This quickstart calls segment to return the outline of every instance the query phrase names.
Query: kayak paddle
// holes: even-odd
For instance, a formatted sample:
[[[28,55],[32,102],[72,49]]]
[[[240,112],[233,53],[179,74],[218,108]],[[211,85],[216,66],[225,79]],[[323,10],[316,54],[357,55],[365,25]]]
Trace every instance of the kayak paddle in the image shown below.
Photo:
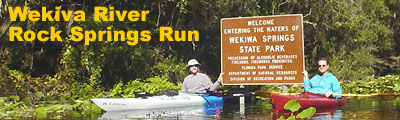
[[[355,97],[371,97],[381,100],[393,100],[397,98],[398,96],[398,94],[394,93],[376,93],[372,94],[334,94],[331,96],[340,96]]]
[[[388,101],[396,99],[398,96],[398,94],[394,93],[375,93],[373,94],[334,94],[331,96],[338,96],[355,97],[371,97],[381,100],[388,100]],[[254,94],[259,96],[266,97],[270,97],[271,94],[286,95],[292,95],[301,94],[299,93],[281,93],[277,92],[263,91],[257,90],[259,91],[255,91]]]
[[[301,94],[299,93],[281,93],[277,92],[265,91],[258,90],[254,92],[255,95],[263,97],[270,97],[271,94],[288,95],[292,95]]]

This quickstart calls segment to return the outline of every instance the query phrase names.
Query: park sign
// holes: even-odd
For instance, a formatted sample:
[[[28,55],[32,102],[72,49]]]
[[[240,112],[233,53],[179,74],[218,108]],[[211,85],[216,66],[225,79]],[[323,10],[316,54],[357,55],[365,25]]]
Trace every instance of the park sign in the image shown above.
[[[221,70],[224,74],[222,83],[225,85],[255,85],[278,84],[299,84],[303,83],[304,58],[303,21],[303,16],[300,14],[293,14],[291,15],[261,16],[255,17],[223,18],[221,21]]]

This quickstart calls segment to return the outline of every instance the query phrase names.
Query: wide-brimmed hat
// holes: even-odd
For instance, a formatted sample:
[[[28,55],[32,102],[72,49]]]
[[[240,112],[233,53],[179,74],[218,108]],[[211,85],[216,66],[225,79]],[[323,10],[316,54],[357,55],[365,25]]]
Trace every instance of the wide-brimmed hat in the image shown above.
[[[185,67],[189,68],[187,67],[195,65],[200,65],[200,63],[195,59],[191,59],[190,61],[189,59],[187,66]]]

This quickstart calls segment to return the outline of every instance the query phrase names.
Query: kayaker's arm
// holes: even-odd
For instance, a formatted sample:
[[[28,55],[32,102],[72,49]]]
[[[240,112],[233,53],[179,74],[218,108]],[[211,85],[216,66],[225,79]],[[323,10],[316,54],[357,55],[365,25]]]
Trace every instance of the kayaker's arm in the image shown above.
[[[209,89],[209,91],[213,91],[219,88],[220,83],[222,79],[222,77],[224,73],[220,73],[219,78],[218,78],[216,82],[215,80],[215,82]]]
[[[183,93],[187,93],[188,91],[187,92],[186,81],[185,83],[186,77],[184,81],[182,84],[180,92]]]
[[[340,84],[337,79],[336,77],[332,77],[332,81],[333,79],[332,84],[332,92],[335,94],[342,94],[342,90],[341,89]],[[332,96],[335,98],[341,98],[341,96]]]
[[[309,91],[311,88],[311,84],[309,79],[304,79],[304,89],[305,91]]]
[[[209,91],[213,91],[219,88],[220,83],[217,81],[216,81],[209,90]]]
[[[309,81],[308,72],[306,71],[301,72],[303,73],[304,77],[304,82],[303,86],[304,84],[304,89],[305,91],[309,91],[311,88],[310,79]]]

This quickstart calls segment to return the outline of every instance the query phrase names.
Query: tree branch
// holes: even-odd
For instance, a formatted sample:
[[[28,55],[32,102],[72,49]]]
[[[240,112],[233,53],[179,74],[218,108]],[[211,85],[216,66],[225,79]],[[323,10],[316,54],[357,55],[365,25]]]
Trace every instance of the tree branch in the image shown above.
[[[302,18],[305,18],[310,15],[311,15],[312,11],[312,9],[310,9],[308,14],[307,14]]]
[[[161,4],[159,0],[158,2],[159,12],[156,26],[159,26],[159,22],[161,14]]]
[[[315,29],[317,24],[318,23],[314,23],[309,21],[303,21],[303,23],[312,25]]]
[[[12,23],[12,21],[11,21],[9,16],[8,15],[5,21],[2,25],[0,29],[0,40],[2,37],[8,29],[9,27]]]

